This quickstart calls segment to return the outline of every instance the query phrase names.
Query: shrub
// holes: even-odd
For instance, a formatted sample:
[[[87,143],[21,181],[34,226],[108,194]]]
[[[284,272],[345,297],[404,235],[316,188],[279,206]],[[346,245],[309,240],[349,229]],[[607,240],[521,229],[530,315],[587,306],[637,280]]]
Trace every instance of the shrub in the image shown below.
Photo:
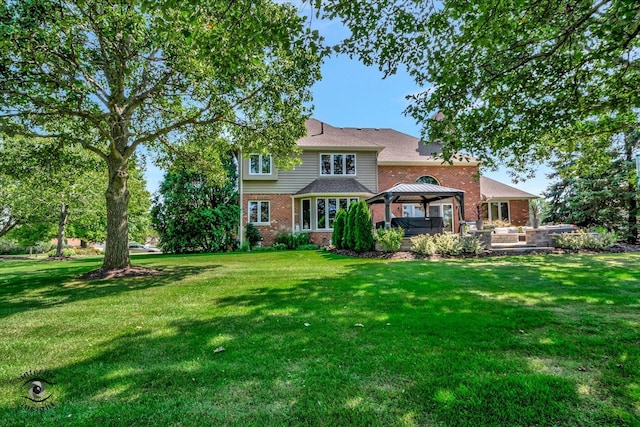
[[[244,242],[241,246],[238,247],[236,251],[239,252],[249,252],[250,250],[250,246],[248,242]]]
[[[411,246],[411,251],[424,255],[431,256],[436,253],[436,247],[434,239],[431,235],[425,234],[415,236],[410,238]]]
[[[483,253],[484,249],[484,245],[478,237],[474,236],[465,236],[461,238],[462,250],[463,253],[472,255],[477,256]]]
[[[400,227],[396,228],[391,228],[387,229],[381,228],[377,230],[374,236],[375,240],[381,245],[384,251],[389,252],[398,252],[402,243],[404,235],[404,230]]]
[[[590,233],[583,230],[579,230],[574,233],[566,233],[555,235],[554,245],[560,248],[572,250],[588,249],[589,250],[603,250],[612,246],[617,242],[617,234],[603,230],[597,233]]]
[[[104,253],[100,249],[89,247],[90,248],[86,248],[74,249],[75,254],[80,255],[100,255]]]
[[[310,236],[306,233],[299,233],[297,234],[284,231],[286,232],[280,232],[275,236],[274,240],[275,244],[284,245],[286,249],[295,249],[301,245],[306,245],[310,243]]]
[[[28,253],[28,249],[24,246],[19,244],[16,240],[10,240],[0,240],[0,255],[10,255],[23,254]]]
[[[249,248],[252,249],[256,244],[262,240],[262,235],[252,223],[247,223],[246,228],[245,234],[247,239],[249,243]]]
[[[71,248],[64,248],[62,251],[62,255],[65,257],[70,257],[76,254],[76,252]],[[57,249],[54,249],[47,252],[48,257],[55,257],[57,253]]]
[[[354,250],[357,252],[363,252],[373,250],[375,246],[373,234],[373,225],[369,209],[365,201],[361,201],[354,204],[355,208],[355,228],[354,232],[355,242]]]
[[[285,250],[289,249],[287,245],[283,243],[276,243],[272,246],[274,250]]]
[[[251,249],[251,252],[271,252],[276,251],[276,248],[273,246],[256,246]]]
[[[355,249],[355,225],[356,207],[356,203],[354,203],[349,206],[346,216],[345,223],[345,228],[342,241],[342,249]]]
[[[456,234],[445,233],[443,234],[438,234],[434,236],[434,240],[436,247],[436,251],[442,255],[447,256],[458,256],[463,252],[463,248],[460,236]]]
[[[300,245],[295,249],[298,250],[317,250],[318,248],[318,246],[314,244],[302,244],[304,245]]]
[[[344,209],[338,209],[333,224],[332,243],[337,249],[341,249],[344,247],[343,243],[346,225],[347,213]]]

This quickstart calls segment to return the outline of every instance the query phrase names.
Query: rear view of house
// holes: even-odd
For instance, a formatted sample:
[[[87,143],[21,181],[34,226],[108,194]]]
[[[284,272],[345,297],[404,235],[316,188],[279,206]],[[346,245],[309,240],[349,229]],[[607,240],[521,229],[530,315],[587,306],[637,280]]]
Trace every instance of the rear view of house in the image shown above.
[[[311,118],[306,122],[307,136],[298,141],[301,163],[291,170],[277,170],[272,158],[266,155],[246,153],[240,159],[242,217],[241,224],[252,223],[262,234],[266,245],[272,244],[277,232],[308,232],[313,242],[322,246],[330,243],[333,223],[338,208],[346,209],[353,202],[369,199],[390,189],[399,184],[428,184],[456,189],[465,196],[461,199],[448,198],[426,203],[394,203],[389,208],[391,217],[419,217],[442,218],[444,231],[456,231],[463,222],[476,220],[477,206],[487,202],[485,211],[489,214],[493,213],[493,203],[508,203],[505,211],[501,206],[497,216],[508,222],[511,210],[516,211],[514,226],[524,224],[528,218],[520,208],[510,209],[510,195],[503,190],[499,199],[483,200],[482,183],[479,174],[479,162],[469,156],[462,156],[450,164],[437,157],[440,147],[436,144],[426,144],[419,139],[391,129],[337,128]],[[385,220],[384,205],[371,206],[374,223]],[[497,183],[513,190],[513,194],[523,200],[527,194],[508,186]]]

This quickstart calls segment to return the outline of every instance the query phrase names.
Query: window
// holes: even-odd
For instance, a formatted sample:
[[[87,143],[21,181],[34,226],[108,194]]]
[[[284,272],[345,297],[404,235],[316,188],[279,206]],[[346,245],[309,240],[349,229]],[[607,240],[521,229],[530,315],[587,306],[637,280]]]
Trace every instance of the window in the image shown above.
[[[453,232],[453,204],[447,203],[435,205],[429,205],[429,217],[443,217],[444,231]]]
[[[320,163],[321,175],[356,175],[356,154],[321,154]]]
[[[323,229],[328,228],[326,224],[326,199],[317,199],[316,214],[317,222],[316,229]]]
[[[302,202],[302,210],[301,208],[302,216],[302,229],[305,230],[311,230],[311,200],[309,199],[303,199]]]
[[[257,154],[251,154],[249,160],[250,165],[249,170],[250,175],[259,175],[263,174],[267,175],[271,174],[272,166],[272,160],[271,156],[267,155]]]
[[[426,215],[421,205],[413,204],[404,204],[402,205],[403,211],[403,217],[426,217]]]
[[[506,222],[510,222],[509,207],[509,202],[491,202],[489,203],[483,203],[482,208],[483,215],[483,219],[484,219],[490,222],[498,220],[501,220]]]
[[[437,179],[433,178],[435,177],[430,176],[426,175],[428,176],[423,176],[419,177],[416,181],[418,183],[422,183],[436,185],[440,185],[440,184]]]
[[[270,201],[249,201],[248,208],[248,217],[250,223],[265,224],[270,224]]]
[[[318,198],[316,201],[316,229],[331,229],[338,209],[347,210],[351,204],[358,202],[359,198]],[[302,200],[303,226],[304,228],[305,202],[309,201],[307,199]]]

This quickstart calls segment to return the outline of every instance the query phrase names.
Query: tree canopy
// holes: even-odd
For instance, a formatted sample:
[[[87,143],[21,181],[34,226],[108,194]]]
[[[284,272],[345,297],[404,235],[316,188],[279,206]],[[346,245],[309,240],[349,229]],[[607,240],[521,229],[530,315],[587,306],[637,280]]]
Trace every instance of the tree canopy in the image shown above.
[[[0,140],[0,204],[3,208],[4,215],[0,215],[0,238],[6,234],[26,245],[31,245],[41,241],[47,241],[61,231],[64,240],[65,230],[58,230],[61,226],[68,231],[66,235],[88,241],[104,241],[106,237],[106,214],[104,192],[106,177],[104,166],[99,159],[80,147],[60,145],[52,146],[45,140],[18,138]],[[134,160],[130,169],[130,185],[133,189],[129,212],[130,225],[129,230],[130,238],[143,239],[149,234],[150,220],[149,212],[151,201],[139,162]]]
[[[570,151],[575,143],[587,135],[613,135],[639,127],[640,82],[640,2],[625,0],[548,0],[478,1],[314,0],[321,16],[341,19],[352,33],[337,49],[360,58],[366,65],[377,65],[386,77],[405,66],[420,90],[412,96],[406,112],[424,126],[425,137],[442,141],[445,157],[464,150],[484,160],[485,164],[505,163],[514,171],[527,172],[559,150]]]
[[[550,208],[546,220],[554,222],[571,223],[586,227],[602,227],[618,232],[620,236],[632,243],[636,241],[638,234],[638,194],[636,190],[638,184],[635,160],[632,154],[634,150],[640,148],[640,131],[626,133],[623,137],[605,139],[599,137],[576,146],[573,153],[563,153],[553,164],[555,171],[550,177],[556,180],[549,186],[544,195],[549,201]]]
[[[295,141],[305,133],[304,120],[309,116],[310,87],[319,76],[320,50],[318,37],[308,28],[293,6],[268,0],[194,1],[185,4],[176,1],[108,0],[82,1],[15,0],[0,5],[0,133],[44,137],[55,143],[80,145],[102,159],[107,167],[107,240],[103,270],[125,268],[130,265],[127,236],[128,190],[128,162],[140,146],[146,146],[163,165],[179,163],[212,175],[224,176],[219,155],[236,146],[254,152],[269,152],[281,164],[287,163],[288,156],[295,148]]]

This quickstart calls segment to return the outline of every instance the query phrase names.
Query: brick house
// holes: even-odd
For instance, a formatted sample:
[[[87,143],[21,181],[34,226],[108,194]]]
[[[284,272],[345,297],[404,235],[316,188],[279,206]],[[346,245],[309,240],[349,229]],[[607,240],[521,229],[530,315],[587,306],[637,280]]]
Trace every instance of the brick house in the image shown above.
[[[479,161],[467,156],[446,164],[432,154],[439,151],[438,144],[426,144],[418,138],[390,129],[337,128],[311,118],[306,122],[307,136],[296,142],[301,149],[300,164],[291,170],[277,170],[270,156],[255,154],[240,155],[240,163],[241,237],[246,223],[253,223],[262,234],[265,246],[272,244],[277,233],[290,231],[310,233],[311,240],[316,244],[325,245],[330,243],[333,219],[338,208],[346,209],[353,201],[366,200],[400,183],[424,183],[453,188],[464,192],[464,217],[459,219],[460,208],[456,199],[446,199],[425,205],[396,203],[391,206],[391,215],[397,217],[443,217],[446,231],[458,230],[461,219],[466,222],[477,220],[476,206],[483,204],[487,220],[498,219],[509,221],[514,225],[524,225],[528,219],[528,200],[537,197],[479,175]],[[371,205],[374,223],[384,219],[384,205]]]

